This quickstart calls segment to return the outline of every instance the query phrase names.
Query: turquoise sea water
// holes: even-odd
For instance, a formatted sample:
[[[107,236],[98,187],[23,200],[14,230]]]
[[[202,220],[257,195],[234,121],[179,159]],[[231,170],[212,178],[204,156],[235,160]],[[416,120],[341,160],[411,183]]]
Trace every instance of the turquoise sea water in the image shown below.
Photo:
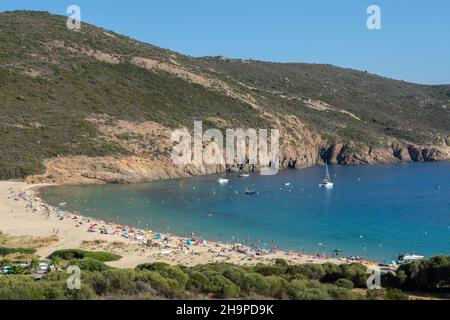
[[[334,190],[323,190],[317,187],[324,175],[324,168],[319,167],[296,171],[288,170],[271,177],[256,175],[246,178],[230,176],[230,184],[222,186],[216,182],[218,175],[134,185],[71,186],[50,187],[41,191],[41,196],[51,204],[67,203],[66,209],[77,211],[88,216],[135,226],[182,235],[193,232],[205,238],[229,243],[240,242],[261,243],[270,246],[276,244],[282,248],[315,253],[323,252],[328,253],[337,248],[341,248],[344,255],[362,255],[371,259],[388,259],[401,252],[430,256],[437,254],[450,254],[450,163],[415,163],[409,164],[361,166],[331,166],[330,172],[335,184]],[[260,193],[252,196],[245,194],[246,186]]]

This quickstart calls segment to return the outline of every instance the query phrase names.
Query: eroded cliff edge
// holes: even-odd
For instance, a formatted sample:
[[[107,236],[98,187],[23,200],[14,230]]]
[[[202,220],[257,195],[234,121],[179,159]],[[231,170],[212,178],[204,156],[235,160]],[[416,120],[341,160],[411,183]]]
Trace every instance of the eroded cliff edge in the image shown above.
[[[129,151],[131,155],[96,157],[79,156],[75,157],[60,157],[44,160],[46,170],[44,174],[28,176],[27,181],[31,183],[89,184],[113,183],[118,184],[147,182],[152,180],[169,179],[227,172],[225,171],[240,172],[258,171],[259,167],[247,166],[208,166],[196,167],[191,165],[183,166],[175,166],[170,156],[172,145],[170,140],[171,130],[156,123],[147,121],[139,123],[120,120],[113,120],[106,116],[95,115],[89,118],[91,122],[95,123],[102,133],[102,138],[118,144]],[[389,163],[450,161],[450,147],[440,146],[421,146],[404,143],[400,144],[393,142],[385,147],[373,148],[349,143],[329,144],[317,135],[308,130],[297,118],[290,116],[282,122],[277,119],[277,124],[281,127],[280,148],[280,168],[301,169],[326,163],[340,165],[357,165]]]

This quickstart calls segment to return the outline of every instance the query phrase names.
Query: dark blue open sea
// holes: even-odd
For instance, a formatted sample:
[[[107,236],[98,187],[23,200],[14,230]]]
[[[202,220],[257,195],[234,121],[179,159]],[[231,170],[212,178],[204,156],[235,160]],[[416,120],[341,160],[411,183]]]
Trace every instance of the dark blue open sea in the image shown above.
[[[248,178],[229,176],[230,184],[222,186],[216,182],[218,175],[134,185],[70,186],[49,187],[41,191],[41,196],[51,204],[67,203],[65,209],[77,211],[88,216],[144,228],[183,235],[193,232],[207,239],[229,242],[263,243],[269,246],[276,244],[282,248],[315,253],[323,252],[328,253],[337,248],[343,249],[343,255],[362,255],[371,259],[388,259],[401,252],[429,256],[439,254],[450,254],[450,163],[416,163],[408,164],[360,166],[331,166],[330,172],[335,184],[334,190],[322,190],[317,187],[325,173],[322,166],[298,171],[288,170],[270,177],[255,174]],[[248,186],[260,194],[252,196],[245,195]]]

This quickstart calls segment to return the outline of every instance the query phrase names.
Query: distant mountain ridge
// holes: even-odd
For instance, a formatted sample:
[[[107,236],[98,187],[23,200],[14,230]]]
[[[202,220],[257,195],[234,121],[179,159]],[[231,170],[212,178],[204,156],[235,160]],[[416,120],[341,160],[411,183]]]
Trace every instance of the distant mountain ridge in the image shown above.
[[[442,161],[450,159],[450,85],[434,86],[420,85],[393,80],[362,72],[325,65],[266,62],[215,57],[195,58],[140,42],[107,30],[83,23],[80,31],[72,31],[66,28],[66,17],[41,12],[19,11],[0,13],[0,178],[21,178],[29,176],[29,181],[51,181],[69,183],[135,182],[225,171],[223,167],[174,167],[170,158],[171,145],[170,134],[173,129],[181,127],[192,128],[194,120],[203,120],[205,128],[280,128],[282,165],[286,167],[290,160],[300,168],[327,162],[341,164],[391,163],[405,161]]]

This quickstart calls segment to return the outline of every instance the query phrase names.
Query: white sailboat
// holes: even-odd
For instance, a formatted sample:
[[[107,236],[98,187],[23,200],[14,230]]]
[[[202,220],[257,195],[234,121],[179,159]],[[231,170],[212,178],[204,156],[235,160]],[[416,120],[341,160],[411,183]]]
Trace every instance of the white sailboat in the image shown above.
[[[334,187],[334,183],[331,180],[329,172],[328,166],[326,163],[326,177],[319,186],[320,188],[331,189]]]

